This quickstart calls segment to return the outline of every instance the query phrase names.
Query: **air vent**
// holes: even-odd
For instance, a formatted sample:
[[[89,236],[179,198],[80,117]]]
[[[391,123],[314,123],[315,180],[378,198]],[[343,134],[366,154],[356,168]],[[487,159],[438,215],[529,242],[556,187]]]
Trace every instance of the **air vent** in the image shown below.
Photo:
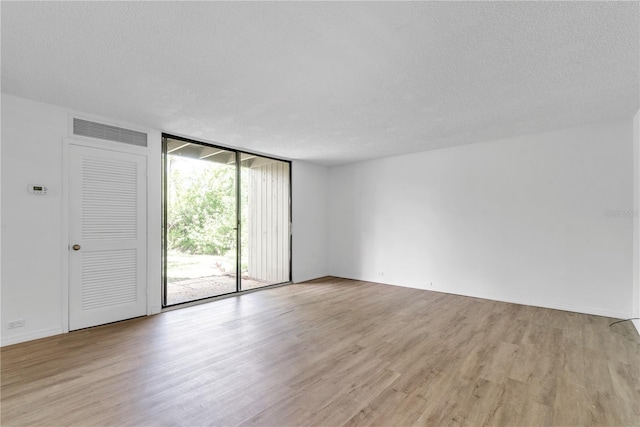
[[[80,119],[74,117],[73,122],[73,134],[76,135],[102,139],[112,141],[134,145],[143,147],[147,147],[147,134],[142,132],[132,130]]]

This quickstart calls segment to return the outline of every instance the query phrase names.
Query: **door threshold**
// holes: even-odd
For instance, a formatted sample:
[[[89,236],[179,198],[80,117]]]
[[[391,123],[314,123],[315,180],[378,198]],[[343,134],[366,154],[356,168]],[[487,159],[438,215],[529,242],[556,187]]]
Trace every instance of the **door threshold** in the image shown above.
[[[293,284],[294,283],[291,281],[270,285],[258,288],[251,289],[235,292],[220,295],[196,300],[179,303],[164,307],[161,310],[161,312],[165,312],[172,311],[177,309],[189,307],[203,304],[232,297],[239,296],[255,292],[284,286]]]

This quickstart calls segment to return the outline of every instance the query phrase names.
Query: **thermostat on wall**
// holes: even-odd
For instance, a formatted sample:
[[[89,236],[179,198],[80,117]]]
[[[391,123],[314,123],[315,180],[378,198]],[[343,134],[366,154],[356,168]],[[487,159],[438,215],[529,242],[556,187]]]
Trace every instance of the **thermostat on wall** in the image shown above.
[[[32,194],[39,195],[44,195],[47,193],[47,189],[45,186],[41,185],[36,185],[30,184],[28,187],[28,192]]]

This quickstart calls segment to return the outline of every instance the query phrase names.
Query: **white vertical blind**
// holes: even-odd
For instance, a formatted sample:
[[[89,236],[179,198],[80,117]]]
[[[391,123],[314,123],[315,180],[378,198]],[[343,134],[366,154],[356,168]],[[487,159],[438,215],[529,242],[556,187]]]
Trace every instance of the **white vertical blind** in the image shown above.
[[[249,229],[248,238],[248,274],[250,278],[272,283],[281,283],[289,280],[289,168],[288,162],[274,161],[267,164],[250,169],[249,175],[250,179],[248,203],[248,225]]]

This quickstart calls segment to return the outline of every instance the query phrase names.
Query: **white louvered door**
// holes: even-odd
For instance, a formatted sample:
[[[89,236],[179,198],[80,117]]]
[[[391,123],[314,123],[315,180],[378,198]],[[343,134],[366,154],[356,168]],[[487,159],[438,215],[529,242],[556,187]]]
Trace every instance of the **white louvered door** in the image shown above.
[[[145,315],[146,311],[146,156],[70,144],[69,149],[69,279],[69,329],[74,330]]]

